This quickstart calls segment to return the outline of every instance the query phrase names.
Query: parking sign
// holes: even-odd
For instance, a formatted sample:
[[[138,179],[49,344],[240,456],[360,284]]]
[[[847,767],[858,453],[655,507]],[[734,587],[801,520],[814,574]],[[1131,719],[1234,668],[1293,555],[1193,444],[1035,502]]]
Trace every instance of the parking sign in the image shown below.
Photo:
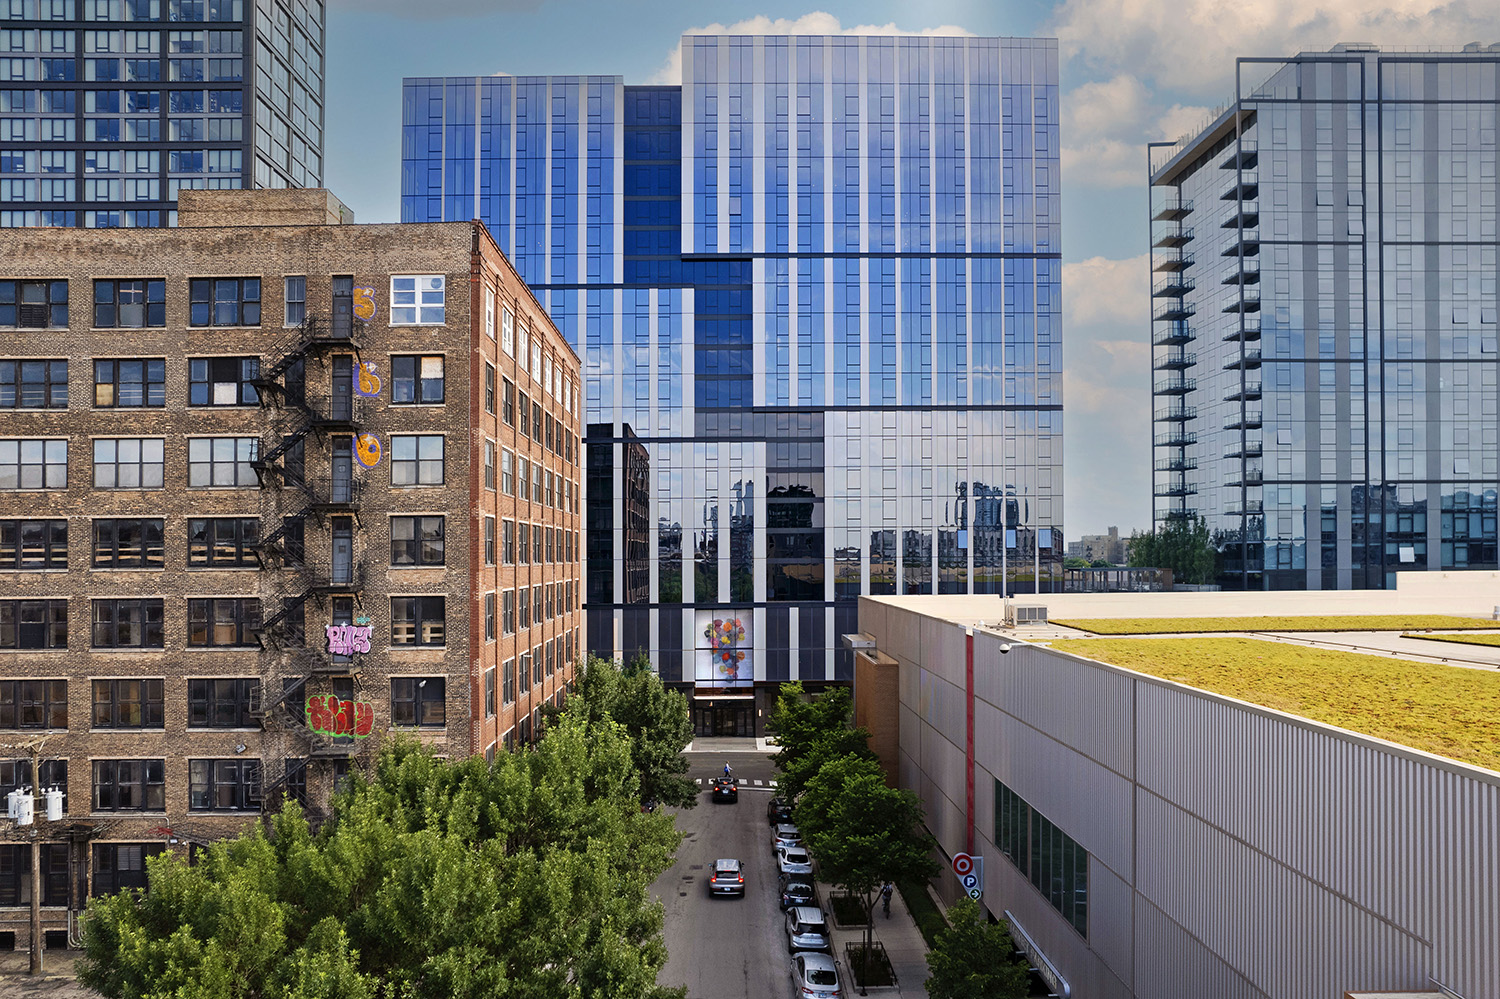
[[[975,857],[965,853],[956,853],[953,857],[951,863],[952,868],[969,897],[977,901],[983,894],[983,857]]]

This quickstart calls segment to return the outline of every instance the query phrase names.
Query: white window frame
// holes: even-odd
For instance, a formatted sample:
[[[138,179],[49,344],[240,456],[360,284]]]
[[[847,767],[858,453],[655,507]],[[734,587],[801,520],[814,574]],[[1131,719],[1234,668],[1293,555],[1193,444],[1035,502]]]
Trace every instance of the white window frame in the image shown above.
[[[442,326],[446,324],[445,275],[392,275],[390,281],[390,326]]]
[[[491,340],[495,340],[495,309],[496,297],[494,289],[487,286],[484,290],[484,333]]]
[[[503,305],[501,312],[501,347],[504,353],[508,356],[514,357],[515,341],[515,330],[514,313],[508,305]]]

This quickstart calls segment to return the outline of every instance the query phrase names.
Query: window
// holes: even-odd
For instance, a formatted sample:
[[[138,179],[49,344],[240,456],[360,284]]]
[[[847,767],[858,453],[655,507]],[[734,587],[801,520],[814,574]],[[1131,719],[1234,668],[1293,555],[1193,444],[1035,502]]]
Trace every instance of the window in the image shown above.
[[[67,649],[67,600],[0,600],[0,649]]]
[[[258,726],[261,683],[260,678],[189,678],[188,683],[188,728],[252,728]]]
[[[501,593],[501,635],[513,635],[516,629],[515,608],[515,590],[506,590]]]
[[[525,684],[529,687],[531,683],[530,679],[532,667],[532,653],[528,651],[521,653],[518,658],[518,678],[520,683]],[[526,723],[523,720],[523,730]]]
[[[516,551],[516,541],[515,522],[506,519],[502,523],[501,556],[502,564],[510,565],[515,563]]]
[[[68,362],[64,360],[0,360],[0,408],[13,409],[66,409],[68,405]]]
[[[544,550],[545,552],[545,560],[548,564],[555,562],[554,553],[554,533],[553,529],[549,527],[545,527],[543,532],[545,540]]]
[[[258,456],[259,439],[252,437],[223,437],[219,438],[191,438],[188,442],[189,488],[215,487],[251,487],[259,484],[251,464]]]
[[[495,533],[495,518],[486,515],[484,522],[484,565],[495,565],[495,546],[496,542]]]
[[[486,362],[484,376],[484,407],[486,412],[492,415],[495,413],[495,367]]]
[[[500,491],[506,495],[515,495],[514,456],[510,450],[502,450],[501,457]]]
[[[502,379],[501,415],[504,423],[510,426],[515,426],[516,392],[515,384],[510,379]]]
[[[114,439],[102,438],[93,440],[93,484],[96,489],[161,489],[164,482],[164,438],[124,438]]]
[[[67,729],[67,680],[0,680],[0,729]]]
[[[66,569],[68,562],[67,535],[68,522],[64,519],[52,520],[0,520],[0,570],[29,570]]]
[[[158,855],[166,849],[165,844],[158,842],[141,844],[110,843],[93,845],[92,897],[99,897],[127,889],[145,889],[147,885],[145,858]]]
[[[261,607],[259,598],[192,598],[188,600],[188,645],[195,647],[241,647],[257,645],[256,636],[261,624]]]
[[[243,809],[259,809],[261,801],[261,761],[252,759],[189,759],[189,810],[194,811],[235,811]]]
[[[996,842],[1000,853],[1014,864],[1081,935],[1087,937],[1087,879],[1089,855],[1086,850],[1029,805],[1025,800],[999,781],[995,781],[994,821]]]
[[[260,377],[260,361],[258,357],[189,358],[189,406],[246,406],[259,404],[258,393],[252,382]]]
[[[32,896],[31,846],[24,844],[0,844],[0,906],[29,906]],[[65,843],[42,843],[39,849],[40,872],[42,880],[41,905],[59,907],[69,905],[69,846]]]
[[[543,564],[543,538],[542,525],[533,525],[531,533],[533,546],[532,553],[532,562],[538,564]]]
[[[445,604],[443,596],[420,596],[416,597],[391,597],[392,645],[441,646],[445,645]]]
[[[67,280],[53,281],[34,281],[0,280],[0,328],[67,328],[69,324],[68,305],[68,284]]]
[[[442,485],[444,481],[444,437],[440,435],[393,435],[391,441],[393,486]]]
[[[255,548],[259,539],[259,518],[217,518],[213,519],[189,519],[188,524],[188,566],[211,566],[223,568],[258,567],[259,563],[255,555]]]
[[[501,348],[507,356],[514,356],[514,314],[509,306],[502,306],[501,317]]]
[[[190,325],[199,327],[216,326],[259,326],[261,317],[261,283],[259,278],[190,279]]]
[[[442,325],[445,321],[445,278],[440,275],[417,275],[413,276],[391,276],[390,325]]]
[[[440,355],[425,356],[396,356],[392,358],[392,404],[441,404],[444,400],[444,357]]]
[[[532,685],[539,685],[543,679],[543,650],[541,646],[537,646],[532,651],[531,656],[532,674],[531,681]]]
[[[32,787],[31,761],[27,758],[0,761],[0,797],[7,795],[13,790]],[[68,801],[67,760],[55,759],[42,759],[40,763],[40,787],[44,789],[57,788],[63,792],[64,811],[66,815]],[[26,868],[29,873],[29,860]]]
[[[95,360],[94,365],[94,406],[101,408],[122,408],[163,407],[165,403],[165,361],[161,358]]]
[[[520,564],[528,564],[530,560],[530,545],[531,525],[523,522],[518,525],[519,540],[518,547],[518,559]]]
[[[67,458],[68,442],[64,440],[16,439],[0,439],[0,490],[67,489]]]
[[[539,443],[542,441],[542,407],[540,401],[534,401],[532,404],[532,419],[530,432],[531,438]]]
[[[483,460],[483,480],[485,489],[493,491],[495,487],[495,444],[487,439],[484,443]]]
[[[445,562],[445,518],[441,516],[398,516],[391,519],[391,564],[397,566],[442,566]]]
[[[524,326],[518,326],[517,333],[517,352],[516,356],[519,362],[519,367],[522,372],[526,371],[527,365],[527,359],[529,355],[528,338],[528,329]]]
[[[483,688],[484,708],[484,718],[491,718],[495,716],[496,710],[496,672],[495,667],[491,666],[484,671],[484,684]]]
[[[496,334],[495,325],[495,311],[496,297],[494,289],[486,286],[484,290],[484,332],[489,339],[493,340]]]
[[[92,647],[97,648],[163,648],[163,600],[159,598],[95,599],[92,603]]]
[[[518,617],[517,624],[520,629],[530,628],[531,623],[530,588],[521,586],[518,590]]]
[[[555,669],[556,640],[552,640],[545,644],[545,675],[549,677],[554,675]]]
[[[531,349],[531,368],[530,373],[533,381],[541,381],[542,377],[542,346],[540,337],[533,337]]]
[[[295,327],[302,324],[306,317],[306,276],[285,276],[284,281],[284,327]]]
[[[160,759],[143,760],[95,760],[93,764],[93,806],[95,811],[165,811],[164,760]]]
[[[520,434],[524,437],[530,436],[531,407],[530,398],[524,393],[520,393],[519,398],[520,426]]]
[[[92,727],[97,728],[127,728],[160,729],[164,727],[164,681],[160,679],[94,679],[92,683]]]
[[[93,567],[97,569],[130,568],[160,568],[164,567],[163,519],[98,519],[93,522]]]
[[[517,478],[518,498],[523,501],[530,499],[531,462],[522,456],[517,463],[518,473]]]
[[[150,280],[95,280],[93,324],[95,328],[141,328],[165,326],[165,281],[160,279]]]
[[[496,602],[494,593],[485,593],[483,600],[484,630],[485,641],[493,641],[496,637]]]
[[[516,662],[513,658],[504,662],[502,668],[502,704],[507,705],[514,703],[516,696]]]
[[[441,727],[445,725],[445,679],[441,677],[393,677],[391,681],[391,713],[393,725],[406,726]]]

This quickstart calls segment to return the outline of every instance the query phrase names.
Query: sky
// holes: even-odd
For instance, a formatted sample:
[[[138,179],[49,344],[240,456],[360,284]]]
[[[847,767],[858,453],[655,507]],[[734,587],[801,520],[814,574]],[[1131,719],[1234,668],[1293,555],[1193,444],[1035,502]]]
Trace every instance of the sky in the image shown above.
[[[1458,47],[1469,41],[1500,42],[1500,25],[1488,0],[1094,0],[954,0],[772,3],[660,0],[328,0],[325,183],[364,222],[399,222],[401,80],[410,76],[590,74],[622,75],[626,84],[677,83],[679,35],[694,29],[727,29],[744,33],[923,32],[1056,37],[1061,50],[1063,207],[1064,533],[1069,541],[1117,525],[1123,535],[1151,525],[1147,142],[1175,139],[1199,126],[1235,94],[1235,57],[1289,55],[1346,41],[1374,42],[1384,47]]]

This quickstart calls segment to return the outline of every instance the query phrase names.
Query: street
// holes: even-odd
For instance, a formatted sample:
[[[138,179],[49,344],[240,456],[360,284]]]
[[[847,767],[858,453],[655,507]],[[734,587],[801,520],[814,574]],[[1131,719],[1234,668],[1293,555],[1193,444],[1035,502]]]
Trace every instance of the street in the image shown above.
[[[738,803],[713,804],[705,790],[696,808],[675,811],[677,826],[684,834],[675,865],[660,877],[653,888],[665,905],[665,940],[670,958],[657,980],[664,985],[686,985],[688,999],[757,998],[791,996],[790,968],[778,900],[778,886],[766,812],[773,770],[766,755],[750,753],[693,753],[689,777],[702,778],[705,789],[710,778],[721,775],[727,758],[741,791]],[[709,897],[705,883],[715,858],[735,858],[743,861],[747,888],[744,898]]]

